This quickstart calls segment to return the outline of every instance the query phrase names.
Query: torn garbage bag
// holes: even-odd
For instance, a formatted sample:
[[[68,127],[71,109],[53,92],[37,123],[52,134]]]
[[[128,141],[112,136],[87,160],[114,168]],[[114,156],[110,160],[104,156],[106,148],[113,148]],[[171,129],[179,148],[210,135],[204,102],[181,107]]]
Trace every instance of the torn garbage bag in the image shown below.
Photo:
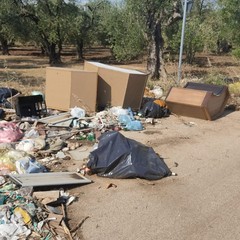
[[[89,160],[87,166],[91,170],[93,174],[98,174],[99,176],[113,178],[136,178],[134,177],[144,178],[150,180],[156,180],[171,175],[171,171],[164,162],[154,151],[151,147],[144,146],[144,145],[134,140],[126,138],[121,133],[114,131],[104,133],[100,136],[99,141],[98,148],[91,152],[89,156]]]
[[[0,88],[0,103],[3,103],[6,99],[15,95],[19,93],[20,93],[20,92],[12,88],[11,88],[4,87]]]
[[[146,103],[145,103],[143,107],[140,111],[140,115],[144,116],[142,117],[153,118],[159,118],[168,117],[170,115],[170,111],[169,110],[165,105],[165,103],[161,100],[151,100]]]

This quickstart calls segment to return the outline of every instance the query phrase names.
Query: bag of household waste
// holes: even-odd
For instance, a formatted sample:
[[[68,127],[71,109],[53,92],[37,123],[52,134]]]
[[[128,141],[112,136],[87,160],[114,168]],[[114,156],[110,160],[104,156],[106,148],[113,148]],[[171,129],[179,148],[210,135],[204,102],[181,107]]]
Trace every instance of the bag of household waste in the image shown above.
[[[142,121],[135,120],[133,113],[131,109],[132,108],[128,108],[127,113],[125,114],[119,114],[118,117],[118,121],[119,121],[121,125],[123,125],[125,130],[135,131],[139,131],[143,130],[143,126],[141,122]]]
[[[140,115],[144,117],[151,118],[157,118],[168,117],[170,115],[170,111],[169,110],[165,104],[165,102],[161,100],[151,100],[147,102],[146,102],[140,111]]]
[[[141,122],[137,120],[132,120],[130,116],[128,115],[119,115],[118,120],[119,121],[121,125],[123,125],[125,130],[134,131],[139,131],[143,130],[143,126]]]
[[[9,108],[13,108],[12,104],[7,100],[9,98],[14,96],[19,93],[22,93],[17,90],[12,88],[2,87],[0,89],[0,105],[1,103],[2,107]]]
[[[2,121],[0,121],[0,143],[5,143],[16,142],[22,138],[23,137],[23,133],[20,129],[16,124],[17,123]]]
[[[0,109],[0,119],[3,119],[4,115],[4,110],[2,109]]]
[[[99,176],[113,178],[144,178],[150,180],[157,180],[167,176],[171,176],[171,171],[162,159],[154,152],[153,148],[144,145],[134,140],[124,137],[121,133],[114,131],[103,133],[99,138],[98,148],[92,151],[89,156],[89,160],[87,166],[93,174],[98,174]]]
[[[5,99],[6,101],[6,99],[15,95],[19,93],[19,91],[15,89],[12,88],[2,87],[0,89],[0,103],[4,102]]]

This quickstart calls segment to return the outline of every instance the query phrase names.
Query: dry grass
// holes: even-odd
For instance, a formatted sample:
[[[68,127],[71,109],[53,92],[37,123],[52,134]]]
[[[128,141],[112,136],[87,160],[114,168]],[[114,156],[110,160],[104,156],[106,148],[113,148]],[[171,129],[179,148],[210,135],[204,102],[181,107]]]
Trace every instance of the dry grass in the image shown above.
[[[9,87],[17,89],[26,95],[31,94],[32,91],[39,91],[43,93],[45,92],[45,77],[46,67],[49,66],[47,57],[42,57],[37,49],[29,48],[14,48],[11,52],[11,56],[0,56],[0,87]],[[178,85],[183,86],[186,82],[191,81],[203,82],[215,84],[223,84],[225,78],[232,78],[236,79],[240,78],[240,68],[239,62],[237,62],[230,56],[199,55],[193,65],[182,64],[182,76],[183,78],[180,83],[177,80],[178,62],[166,62],[166,68],[168,75],[167,81],[148,81],[147,86],[151,89],[156,85],[161,86],[165,93],[169,90],[171,86],[176,86]],[[122,67],[143,71],[146,71],[146,61],[136,61],[126,64],[119,65],[111,59],[109,51],[103,48],[96,48],[94,49],[88,49],[85,54],[87,60],[92,60],[115,65]],[[61,66],[65,67],[82,68],[83,62],[76,61],[75,54],[72,48],[65,50],[62,58],[63,62]]]
[[[5,87],[14,88],[20,91],[24,94],[31,94],[31,92],[35,90],[43,92],[45,91],[45,70],[47,59],[39,59],[35,57],[23,56],[1,56],[0,61],[0,87]]]

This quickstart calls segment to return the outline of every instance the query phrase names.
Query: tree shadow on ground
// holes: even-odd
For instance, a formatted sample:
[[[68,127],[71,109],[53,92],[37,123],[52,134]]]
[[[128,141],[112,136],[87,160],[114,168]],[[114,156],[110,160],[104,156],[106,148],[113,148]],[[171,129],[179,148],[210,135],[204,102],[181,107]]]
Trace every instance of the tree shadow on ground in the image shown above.
[[[23,58],[6,58],[8,59],[0,60],[0,70],[1,68],[10,69],[33,69],[40,68],[48,66],[47,61],[47,60],[43,58],[39,58],[35,59],[33,58],[29,59]]]
[[[228,62],[224,61],[226,62],[221,62],[213,63],[212,65],[216,67],[238,67],[239,65],[239,63],[235,62],[237,63],[229,62],[231,61]]]

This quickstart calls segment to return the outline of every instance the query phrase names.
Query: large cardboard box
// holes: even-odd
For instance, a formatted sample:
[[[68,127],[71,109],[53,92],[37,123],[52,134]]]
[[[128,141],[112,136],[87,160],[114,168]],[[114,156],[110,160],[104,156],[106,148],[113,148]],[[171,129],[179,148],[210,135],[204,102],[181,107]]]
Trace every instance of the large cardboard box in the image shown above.
[[[220,86],[207,84],[195,83],[188,82],[184,88],[172,87],[169,92],[166,98],[166,103],[171,112],[179,115],[208,120],[213,120],[217,118],[221,115],[224,110],[226,104],[229,97],[229,92],[227,86]]]
[[[47,108],[50,108],[60,110],[67,111],[71,108],[75,107],[80,107],[88,111],[96,111],[97,85],[97,73],[92,71],[85,71],[76,69],[68,68],[50,67],[46,67],[46,89],[45,91]]]
[[[124,108],[130,107],[134,110],[138,110],[140,108],[147,80],[148,75],[139,71],[116,67],[96,62],[85,61],[84,66],[84,70],[89,71],[98,71],[98,80],[97,103],[99,110],[103,109],[108,106],[120,106]]]

